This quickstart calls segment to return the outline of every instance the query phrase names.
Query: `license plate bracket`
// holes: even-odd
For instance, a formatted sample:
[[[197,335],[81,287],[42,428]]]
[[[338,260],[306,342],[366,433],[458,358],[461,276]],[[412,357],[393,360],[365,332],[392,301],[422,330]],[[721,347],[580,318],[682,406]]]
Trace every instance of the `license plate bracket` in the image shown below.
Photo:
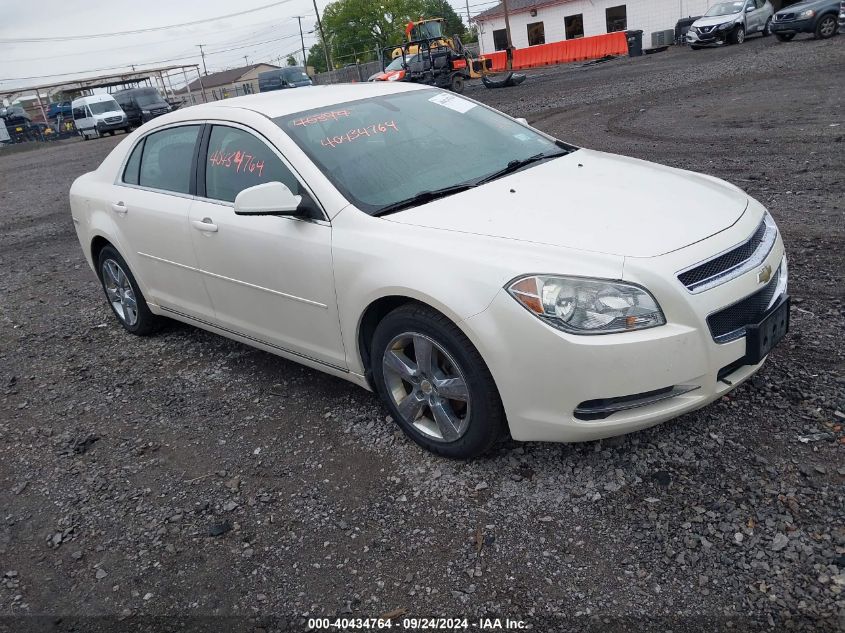
[[[759,323],[747,326],[746,331],[746,363],[750,365],[757,364],[762,361],[789,331],[790,313],[790,298],[786,295],[778,303]]]

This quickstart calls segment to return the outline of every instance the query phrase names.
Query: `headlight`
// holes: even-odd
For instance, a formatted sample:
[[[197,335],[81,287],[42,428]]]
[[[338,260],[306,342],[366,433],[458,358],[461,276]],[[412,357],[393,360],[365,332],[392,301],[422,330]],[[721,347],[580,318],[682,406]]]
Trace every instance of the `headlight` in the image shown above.
[[[141,112],[144,114],[150,114],[151,112],[151,111],[146,109],[142,109]]]
[[[730,23],[725,23],[718,26],[719,31],[720,30],[727,30],[732,29],[735,23],[733,22],[728,22]]]
[[[813,10],[805,10],[798,14],[798,19],[804,19],[811,18],[815,16],[815,11]]]
[[[557,328],[573,334],[604,334],[645,329],[665,324],[665,318],[654,297],[643,288],[625,283],[575,277],[553,276],[530,276],[519,278],[508,286],[507,291],[527,309],[540,319]]]

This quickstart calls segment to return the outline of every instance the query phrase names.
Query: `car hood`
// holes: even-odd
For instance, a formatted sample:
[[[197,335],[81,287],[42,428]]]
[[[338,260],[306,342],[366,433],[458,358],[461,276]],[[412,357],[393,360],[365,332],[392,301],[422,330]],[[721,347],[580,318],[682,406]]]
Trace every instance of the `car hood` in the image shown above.
[[[735,21],[741,14],[741,12],[736,12],[738,13],[719,16],[705,17],[700,18],[695,21],[692,26],[698,27],[703,26],[714,26]]]
[[[816,9],[824,7],[828,5],[835,5],[835,3],[830,0],[812,0],[810,1],[797,3],[782,8],[777,14],[799,13],[802,11],[809,9]]]
[[[741,217],[748,205],[748,196],[738,188],[712,177],[622,156],[582,149],[566,156],[545,162],[470,190],[387,216],[387,220],[404,224],[550,245],[623,256],[649,257],[665,254],[702,240],[730,227]]]

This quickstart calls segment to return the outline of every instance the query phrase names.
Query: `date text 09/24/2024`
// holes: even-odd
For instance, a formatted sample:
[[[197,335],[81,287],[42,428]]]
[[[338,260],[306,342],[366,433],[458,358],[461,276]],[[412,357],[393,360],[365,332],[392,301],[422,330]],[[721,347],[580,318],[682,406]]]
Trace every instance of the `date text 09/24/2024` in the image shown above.
[[[520,619],[502,618],[480,618],[476,620],[470,620],[466,618],[435,618],[409,617],[395,618],[390,616],[375,618],[312,618],[308,620],[308,630],[344,630],[389,629],[396,628],[402,630],[465,630],[469,629],[488,630],[520,630],[526,628],[526,622]]]

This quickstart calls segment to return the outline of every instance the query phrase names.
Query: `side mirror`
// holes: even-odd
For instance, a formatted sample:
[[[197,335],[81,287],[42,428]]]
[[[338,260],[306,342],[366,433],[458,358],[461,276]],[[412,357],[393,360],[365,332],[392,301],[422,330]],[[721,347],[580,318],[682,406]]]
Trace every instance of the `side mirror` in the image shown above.
[[[515,118],[516,121],[521,124],[527,126],[529,126],[529,124],[526,118],[518,117],[520,118]]]
[[[294,195],[287,186],[280,182],[275,181],[258,185],[242,190],[236,197],[234,203],[234,212],[238,215],[300,215],[299,208],[302,197]]]
[[[749,6],[747,7],[746,8],[746,12],[748,13],[752,12],[755,8],[754,6]]]

